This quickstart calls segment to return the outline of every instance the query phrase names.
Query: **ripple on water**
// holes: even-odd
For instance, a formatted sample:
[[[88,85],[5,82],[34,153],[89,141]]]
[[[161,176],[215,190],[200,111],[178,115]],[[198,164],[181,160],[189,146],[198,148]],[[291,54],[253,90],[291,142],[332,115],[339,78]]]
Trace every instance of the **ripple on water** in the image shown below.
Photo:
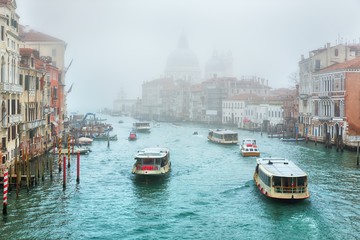
[[[62,173],[58,173],[55,158],[52,182],[47,171],[45,181],[27,192],[22,189],[18,200],[13,193],[9,194],[8,216],[0,224],[0,231],[10,239],[21,239],[26,237],[30,239],[218,239],[256,239],[261,238],[276,239],[359,239],[360,209],[358,202],[360,177],[356,163],[356,153],[339,153],[332,149],[324,149],[322,145],[306,144],[285,144],[276,139],[270,139],[255,132],[238,131],[240,138],[256,138],[263,156],[275,156],[286,157],[293,160],[309,174],[310,199],[295,203],[272,201],[261,194],[252,180],[257,158],[244,158],[240,154],[238,145],[226,146],[210,143],[206,138],[208,126],[185,124],[180,126],[164,123],[158,128],[154,128],[150,134],[139,134],[138,141],[130,142],[126,140],[132,125],[133,119],[123,117],[124,123],[120,125],[117,118],[106,117],[114,122],[114,134],[118,134],[119,141],[110,143],[109,149],[106,142],[97,142],[93,144],[91,153],[87,156],[81,156],[81,171],[80,184],[76,184],[76,168],[74,163],[69,171],[67,186],[63,191],[62,182]],[[150,179],[138,178],[131,173],[135,153],[142,148],[155,145],[168,146],[171,152],[172,170],[166,177]],[[194,131],[198,131],[199,135],[192,135]]]

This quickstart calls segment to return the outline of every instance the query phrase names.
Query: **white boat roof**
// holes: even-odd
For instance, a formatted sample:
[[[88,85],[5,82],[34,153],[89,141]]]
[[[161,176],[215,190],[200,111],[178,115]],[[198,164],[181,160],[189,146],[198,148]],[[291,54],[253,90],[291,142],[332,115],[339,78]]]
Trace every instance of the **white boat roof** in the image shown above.
[[[209,131],[215,132],[219,134],[239,134],[236,132],[231,130],[223,129],[210,129]]]
[[[274,158],[270,157],[272,158],[259,158],[257,159],[257,163],[262,166],[266,171],[275,176],[284,177],[298,177],[307,176],[307,173],[300,169],[296,164],[289,160],[284,158]]]
[[[169,149],[164,147],[148,147],[150,148],[145,148],[137,152],[135,158],[150,158],[148,157],[157,158],[164,157],[169,153]]]

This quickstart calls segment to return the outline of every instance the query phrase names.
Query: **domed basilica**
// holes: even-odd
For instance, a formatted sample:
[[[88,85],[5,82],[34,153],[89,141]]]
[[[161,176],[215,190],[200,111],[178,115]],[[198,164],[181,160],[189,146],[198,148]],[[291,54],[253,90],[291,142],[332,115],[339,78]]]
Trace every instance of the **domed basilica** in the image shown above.
[[[185,34],[181,34],[179,39],[177,48],[169,55],[167,61],[165,71],[165,77],[171,78],[175,80],[179,80],[179,79],[188,81],[194,83],[200,82],[201,74],[199,62],[197,57],[191,49],[189,48],[187,39]]]
[[[182,33],[178,41],[178,46],[168,57],[165,69],[165,77],[170,78],[176,80],[185,80],[191,83],[197,83],[201,82],[201,70],[198,59],[195,53],[189,48],[187,39],[184,33]],[[230,52],[226,54],[218,54],[215,50],[213,55],[208,61],[205,66],[205,71],[204,78],[206,79],[216,77],[232,77],[232,56]]]

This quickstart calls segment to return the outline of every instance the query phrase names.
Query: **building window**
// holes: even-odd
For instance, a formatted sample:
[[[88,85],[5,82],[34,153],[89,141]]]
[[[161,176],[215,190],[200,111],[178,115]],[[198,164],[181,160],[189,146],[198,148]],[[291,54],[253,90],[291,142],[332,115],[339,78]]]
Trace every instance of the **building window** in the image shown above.
[[[338,48],[337,50],[336,48],[334,53],[337,58],[338,55]]]
[[[4,26],[1,26],[1,41],[4,41]]]
[[[55,58],[56,58],[56,53],[57,55],[56,49],[52,49],[52,57]]]
[[[315,60],[315,71],[321,70],[320,69],[321,65],[320,62],[321,64],[320,60]]]

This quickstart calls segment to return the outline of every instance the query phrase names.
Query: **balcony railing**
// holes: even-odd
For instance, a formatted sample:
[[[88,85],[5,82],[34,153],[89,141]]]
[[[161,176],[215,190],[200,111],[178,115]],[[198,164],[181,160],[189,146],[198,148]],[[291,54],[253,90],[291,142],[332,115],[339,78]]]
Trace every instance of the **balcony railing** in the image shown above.
[[[0,82],[0,92],[5,92],[18,93],[22,93],[23,91],[23,87],[20,85],[19,84],[7,83],[2,82],[1,84]]]
[[[26,129],[26,130],[30,130],[38,127],[46,125],[46,120],[33,120],[35,121],[28,122],[24,124]]]
[[[327,99],[331,97],[331,96],[330,92],[320,92],[319,94],[319,98],[323,99]]]
[[[21,114],[17,114],[13,115],[9,115],[8,118],[8,124],[13,125],[13,124],[17,124],[22,122],[23,118]]]

